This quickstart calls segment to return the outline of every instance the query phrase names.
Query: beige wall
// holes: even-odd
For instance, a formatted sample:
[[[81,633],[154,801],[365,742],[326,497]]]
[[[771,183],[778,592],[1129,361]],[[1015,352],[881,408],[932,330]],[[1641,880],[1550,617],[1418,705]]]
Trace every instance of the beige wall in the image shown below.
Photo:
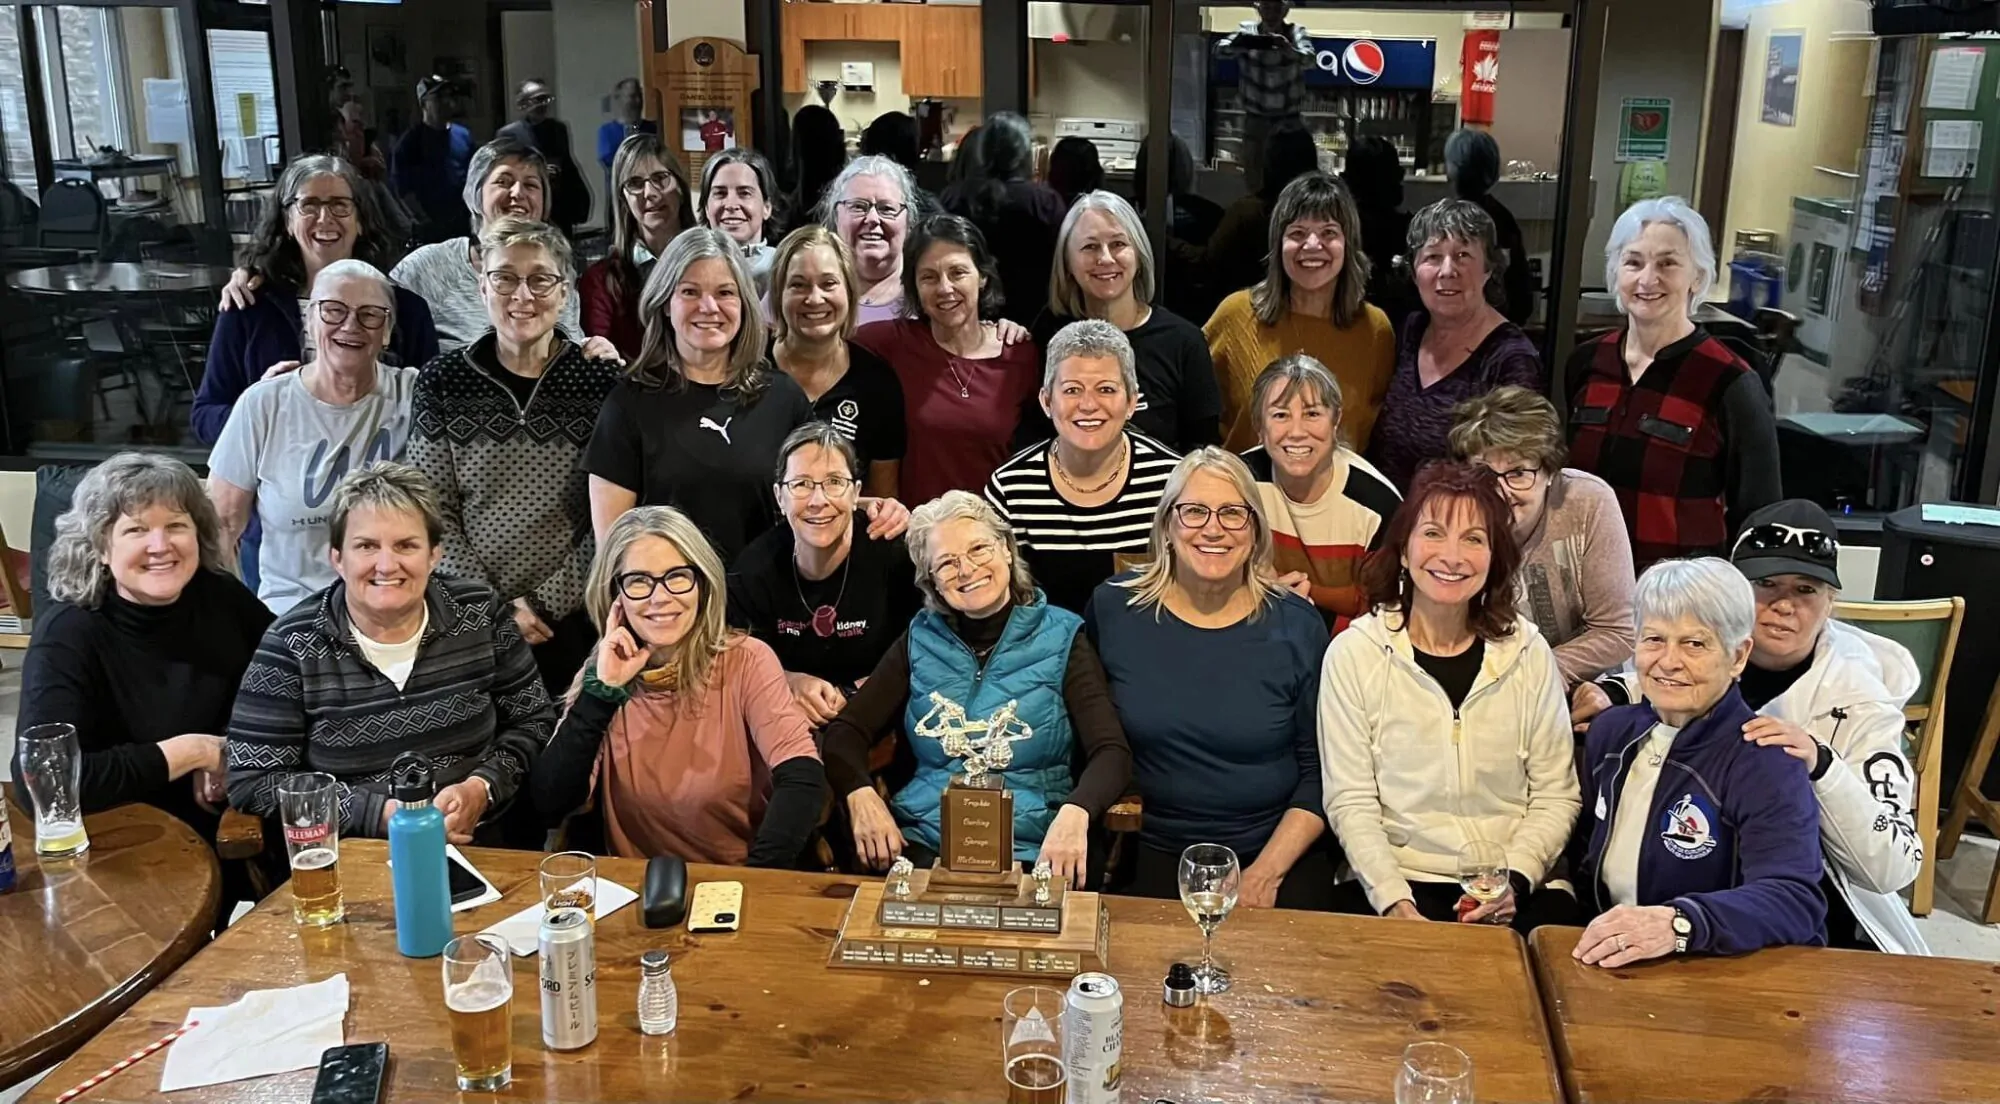
[[[1746,33],[1745,63],[1726,217],[1717,241],[1718,254],[1727,258],[1736,229],[1773,229],[1783,241],[1788,236],[1793,196],[1851,196],[1854,182],[1821,170],[1853,171],[1865,124],[1869,10],[1864,0],[1789,0],[1752,9]],[[1769,37],[1773,31],[1803,31],[1796,126],[1778,126],[1762,122],[1763,72]]]
[[[1560,170],[1561,121],[1566,105],[1571,33],[1563,29],[1526,29],[1501,32],[1500,46],[1500,77],[1494,97],[1495,120],[1489,131],[1498,144],[1504,160],[1527,160],[1546,173]]]
[[[674,42],[693,37],[715,37],[729,39],[741,45],[747,39],[744,5],[736,0],[654,0],[668,4],[669,32]]]
[[[606,225],[603,172],[596,155],[596,131],[609,117],[607,100],[613,86],[622,78],[640,76],[641,51],[633,7],[629,0],[553,0],[554,26],[554,79],[560,116],[571,126],[575,158],[594,197],[588,226]]]
[[[872,63],[874,67],[872,91],[839,89],[827,106],[849,133],[857,133],[878,115],[893,111],[908,112],[910,100],[903,90],[899,43],[884,41],[813,41],[806,44],[806,76],[809,81],[841,79],[843,62]],[[789,93],[785,97],[786,110],[795,112],[804,104],[820,102],[816,92]]]
[[[1592,223],[1584,245],[1583,284],[1592,287],[1601,285],[1605,243],[1618,213],[1618,179],[1620,167],[1615,160],[1622,100],[1627,97],[1666,97],[1673,100],[1668,168],[1669,191],[1693,200],[1697,183],[1704,113],[1718,10],[1715,0],[1620,0],[1607,11],[1606,40],[1593,145]]]
[[[1146,77],[1146,43],[1137,40],[1128,42],[1056,43],[1038,40],[1032,44],[1036,76],[1029,114],[1038,134],[1052,135],[1057,118],[1070,117],[1132,119],[1144,124],[1148,113],[1145,99]]]

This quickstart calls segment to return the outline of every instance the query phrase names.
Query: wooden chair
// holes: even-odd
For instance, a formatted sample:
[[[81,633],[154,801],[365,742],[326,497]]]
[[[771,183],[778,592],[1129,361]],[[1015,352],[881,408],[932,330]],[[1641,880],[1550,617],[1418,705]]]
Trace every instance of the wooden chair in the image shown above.
[[[2000,835],[2000,802],[1984,794],[1981,789],[1982,780],[1991,762],[2000,733],[2000,685],[1995,686],[1968,763],[1960,779],[1949,817],[1939,835],[1939,859],[1950,859],[1968,822],[1975,819],[1996,835]],[[2000,924],[2000,859],[1996,859],[1983,907],[1982,918],[1986,924]]]
[[[1905,751],[1917,775],[1916,828],[1923,846],[1923,860],[1911,893],[1911,912],[1918,917],[1929,914],[1933,905],[1936,861],[1940,858],[1939,785],[1947,686],[1965,609],[1962,597],[1899,601],[1837,601],[1834,612],[1836,619],[1900,643],[1915,657],[1920,674],[1918,687],[1905,707],[1906,727]]]

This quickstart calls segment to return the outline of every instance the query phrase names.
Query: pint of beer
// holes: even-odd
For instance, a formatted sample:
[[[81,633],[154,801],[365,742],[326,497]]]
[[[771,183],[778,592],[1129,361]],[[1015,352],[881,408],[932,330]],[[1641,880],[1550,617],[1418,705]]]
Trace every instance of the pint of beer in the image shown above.
[[[443,951],[444,992],[456,1065],[457,1085],[461,1091],[495,1092],[511,1083],[511,1018],[512,968],[510,951],[497,936],[483,934],[454,938]]]
[[[344,914],[338,861],[340,812],[339,787],[332,775],[310,772],[290,775],[281,780],[277,789],[280,822],[283,828],[291,869],[295,920],[301,925],[324,927],[339,922]]]

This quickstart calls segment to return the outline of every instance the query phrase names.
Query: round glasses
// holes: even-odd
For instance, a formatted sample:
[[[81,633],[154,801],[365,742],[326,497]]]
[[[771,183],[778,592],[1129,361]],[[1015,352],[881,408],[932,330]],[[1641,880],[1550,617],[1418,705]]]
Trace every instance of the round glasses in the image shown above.
[[[671,193],[679,188],[678,179],[668,171],[661,171],[649,175],[629,177],[622,182],[621,189],[628,196],[640,196],[650,187],[664,193]]]
[[[626,598],[633,601],[643,601],[652,597],[656,589],[664,588],[669,595],[684,595],[696,590],[699,579],[692,567],[680,567],[659,575],[654,575],[642,572],[626,572],[615,577],[613,586]]]
[[[932,576],[938,583],[949,584],[960,578],[968,567],[984,566],[992,563],[998,550],[998,545],[983,542],[972,546],[961,556],[944,556],[931,569]]]
[[[1181,526],[1191,530],[1198,530],[1206,527],[1211,517],[1215,518],[1223,529],[1230,531],[1240,531],[1250,524],[1252,514],[1249,506],[1234,504],[1214,508],[1198,503],[1179,503],[1172,508]]]
[[[502,297],[513,297],[525,283],[533,298],[546,298],[564,283],[563,276],[551,273],[537,273],[525,277],[505,270],[493,270],[485,273],[486,279],[495,292]]]
[[[387,308],[376,306],[363,306],[356,308],[338,300],[316,300],[313,305],[320,318],[326,325],[338,327],[346,323],[351,315],[364,330],[379,331],[389,322],[392,312]]]

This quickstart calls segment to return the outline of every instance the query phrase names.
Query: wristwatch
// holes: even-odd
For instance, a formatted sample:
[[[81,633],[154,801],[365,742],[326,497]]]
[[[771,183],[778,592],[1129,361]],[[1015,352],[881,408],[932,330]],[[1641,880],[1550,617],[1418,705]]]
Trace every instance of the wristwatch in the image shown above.
[[[1674,954],[1685,954],[1688,949],[1689,940],[1692,934],[1692,922],[1679,907],[1674,907],[1671,925],[1674,936]]]

